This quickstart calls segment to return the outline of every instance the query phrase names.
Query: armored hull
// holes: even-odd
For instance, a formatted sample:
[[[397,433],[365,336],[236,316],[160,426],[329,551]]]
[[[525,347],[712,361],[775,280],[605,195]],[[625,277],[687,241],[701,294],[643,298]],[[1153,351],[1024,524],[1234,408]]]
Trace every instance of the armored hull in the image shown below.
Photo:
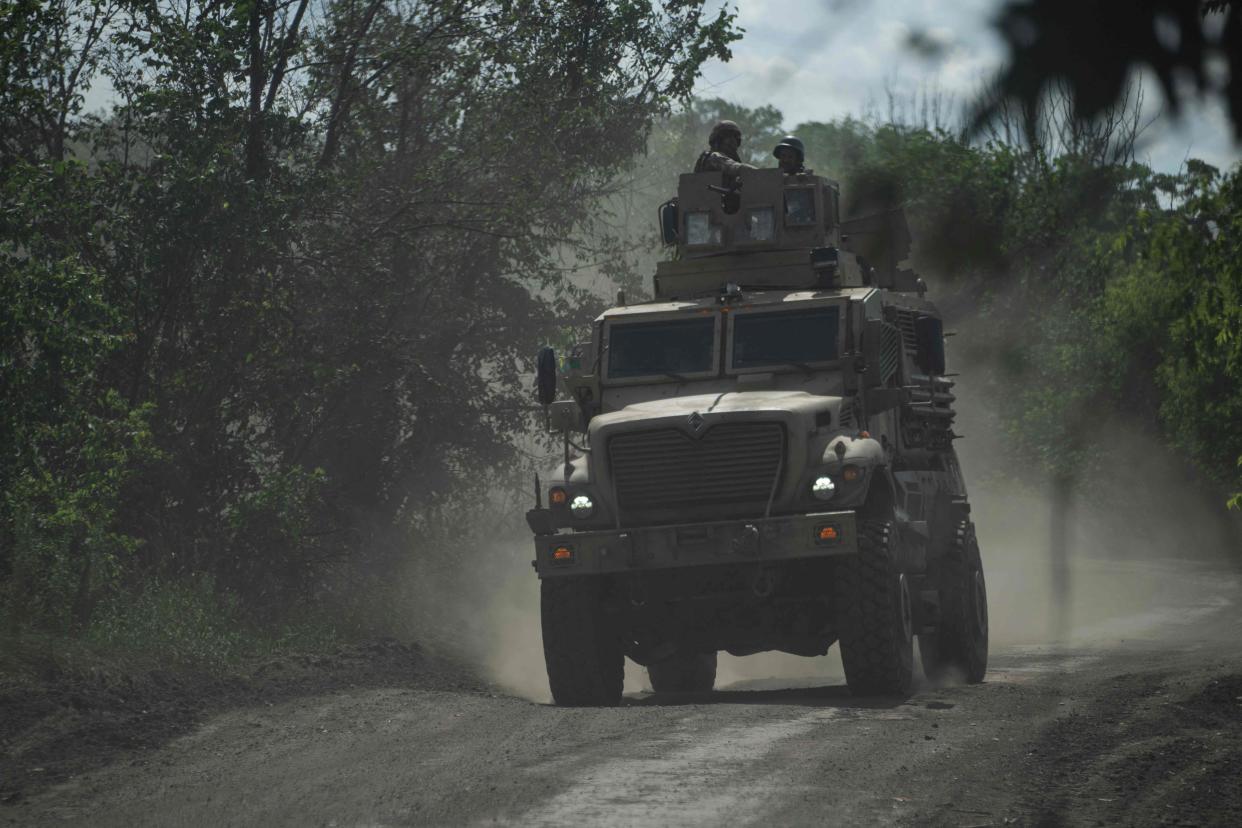
[[[818,656],[839,642],[851,689],[861,693],[904,693],[911,687],[915,638],[927,670],[981,680],[986,661],[986,595],[966,490],[953,446],[953,381],[946,377],[942,322],[915,274],[898,266],[908,246],[903,220],[869,217],[854,224],[874,230],[870,259],[846,246],[835,185],[819,177],[758,170],[727,186],[714,174],[683,175],[677,201],[667,205],[661,220],[679,255],[658,267],[652,302],[614,308],[596,319],[591,340],[574,348],[558,378],[569,399],[551,403],[552,420],[567,432],[565,461],[545,475],[528,518],[536,536],[534,566],[543,583],[545,653],[554,697],[562,704],[607,704],[619,700],[622,659],[647,665],[656,691],[709,690],[717,651],[745,654],[769,649]],[[581,432],[580,450],[570,449],[573,429]]]

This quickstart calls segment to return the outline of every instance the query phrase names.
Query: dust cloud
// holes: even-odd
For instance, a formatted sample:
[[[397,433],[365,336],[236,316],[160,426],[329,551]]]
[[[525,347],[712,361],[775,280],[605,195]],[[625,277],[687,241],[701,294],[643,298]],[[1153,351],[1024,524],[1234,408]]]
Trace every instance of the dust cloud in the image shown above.
[[[991,638],[993,646],[1113,642],[1131,637],[1158,638],[1176,637],[1179,625],[1231,602],[1238,584],[1237,520],[1223,512],[1222,503],[1191,480],[1176,454],[1153,436],[1118,418],[1096,425],[1092,467],[1077,475],[1076,489],[1060,500],[1068,508],[1054,516],[1054,483],[1017,475],[1006,465],[1005,434],[991,408],[973,395],[970,385],[958,385],[958,432],[967,436],[956,444],[966,477],[988,582]],[[1058,554],[1050,542],[1059,535],[1067,546]],[[1054,519],[1066,523],[1058,533]]]
[[[992,648],[1114,642],[1134,638],[1177,638],[1180,626],[1231,604],[1239,586],[1236,525],[1188,480],[1174,454],[1124,423],[1109,423],[1102,431],[1100,462],[1080,482],[1066,515],[1064,568],[1059,570],[1049,547],[1052,514],[1050,486],[1021,480],[1005,465],[1004,434],[989,408],[959,385],[959,432],[968,436],[957,444],[965,472],[987,576]],[[518,697],[541,703],[550,701],[542,651],[538,580],[530,565],[533,549],[525,525],[511,522],[490,534],[506,540],[480,546],[437,570],[418,572],[410,602],[417,608],[416,630],[432,649],[474,665],[484,678]],[[739,689],[840,684],[845,680],[835,646],[826,657],[807,658],[771,652],[741,658],[720,654],[717,686]],[[626,693],[650,689],[644,669],[626,661]]]
[[[539,610],[539,582],[531,566],[534,544],[525,538],[530,532],[523,522],[506,521],[487,534],[497,540],[473,544],[463,538],[451,559],[438,551],[412,556],[407,570],[398,578],[404,586],[401,603],[389,611],[399,619],[392,626],[432,652],[473,668],[481,678],[515,696],[537,702],[551,702],[544,665]]]

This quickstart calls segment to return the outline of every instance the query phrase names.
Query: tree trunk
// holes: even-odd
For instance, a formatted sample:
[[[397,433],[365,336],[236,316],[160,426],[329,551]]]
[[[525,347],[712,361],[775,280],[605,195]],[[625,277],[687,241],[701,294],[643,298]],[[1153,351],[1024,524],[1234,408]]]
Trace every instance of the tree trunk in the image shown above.
[[[374,0],[367,9],[356,31],[352,33],[341,64],[336,92],[331,105],[323,149],[318,163],[319,169],[325,169],[333,163],[339,148],[341,128],[348,117],[353,95],[353,75],[360,44],[368,32],[383,0]]]
[[[261,181],[264,163],[263,132],[263,113],[262,106],[265,83],[261,32],[262,12],[262,0],[252,0],[249,22],[249,84],[248,129],[246,147],[246,172],[247,178],[257,183]]]

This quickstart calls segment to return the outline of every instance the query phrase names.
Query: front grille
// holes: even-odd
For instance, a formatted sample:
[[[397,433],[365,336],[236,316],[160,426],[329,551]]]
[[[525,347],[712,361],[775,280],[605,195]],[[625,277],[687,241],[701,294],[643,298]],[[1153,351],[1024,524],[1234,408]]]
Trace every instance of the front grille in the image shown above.
[[[608,451],[617,498],[623,518],[629,521],[674,522],[763,513],[780,470],[784,448],[784,429],[779,423],[725,423],[710,428],[697,439],[676,428],[616,435],[608,441]]]

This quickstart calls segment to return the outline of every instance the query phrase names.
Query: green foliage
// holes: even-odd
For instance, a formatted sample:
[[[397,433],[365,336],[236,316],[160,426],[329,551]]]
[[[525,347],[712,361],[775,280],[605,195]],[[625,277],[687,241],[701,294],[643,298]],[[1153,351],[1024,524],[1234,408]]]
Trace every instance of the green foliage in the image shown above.
[[[1229,509],[1242,509],[1242,491],[1239,491],[1230,498],[1227,504]],[[1237,467],[1242,468],[1242,456],[1239,456]]]
[[[1131,369],[1152,371],[1158,392],[1159,415],[1171,440],[1211,476],[1238,488],[1242,481],[1233,458],[1242,455],[1242,433],[1235,425],[1242,422],[1242,231],[1242,166],[1223,176],[1214,168],[1192,161],[1186,175],[1176,182],[1177,210],[1146,215],[1129,236],[1139,262],[1128,278],[1109,285],[1110,318],[1123,333],[1118,349],[1143,354],[1150,362]]]
[[[167,4],[69,0],[0,3],[0,379],[0,602],[11,627],[82,631],[101,623],[109,640],[124,638],[126,625],[148,641],[180,611],[190,626],[164,633],[187,658],[216,658],[237,648],[207,617],[215,612],[226,626],[338,599],[343,585],[381,579],[433,525],[460,508],[459,486],[520,459],[513,440],[529,426],[528,368],[542,330],[554,321],[587,319],[599,304],[566,278],[582,261],[609,260],[617,245],[584,207],[608,193],[614,176],[643,145],[652,120],[689,93],[703,60],[725,57],[737,34],[729,10],[708,12],[701,0],[643,4],[394,2]],[[105,77],[116,91],[116,103],[98,117],[82,114],[84,92]]]
[[[29,624],[65,631],[87,625],[96,602],[119,587],[123,563],[139,542],[117,524],[122,489],[138,464],[153,456],[148,421],[150,406],[128,406],[116,391],[98,380],[101,366],[120,343],[117,311],[103,300],[103,281],[97,273],[72,259],[44,264],[22,258],[10,247],[0,248],[0,305],[6,309],[0,320],[0,415],[0,548],[0,610],[13,626]]]
[[[180,664],[220,664],[233,661],[247,650],[249,639],[243,633],[245,622],[236,595],[219,592],[211,576],[200,575],[181,579],[175,582],[152,580],[135,592],[117,596],[103,607],[99,618],[90,631],[89,639],[108,648],[162,654],[167,661]]]
[[[36,428],[24,435],[37,445],[37,459],[12,477],[0,511],[7,525],[6,585],[0,596],[3,610],[13,624],[31,623],[41,627],[65,631],[85,628],[98,601],[119,589],[124,561],[138,548],[138,540],[119,529],[118,516],[123,485],[133,473],[134,462],[150,454],[146,408],[127,412],[113,393],[103,401],[110,407],[104,416],[85,414],[70,422]],[[59,455],[55,466],[46,461],[47,455]]]
[[[0,133],[0,170],[5,170],[14,159],[30,162],[41,160],[62,161],[80,126],[75,120],[83,105],[85,87],[97,69],[101,56],[100,41],[120,7],[100,0],[74,2],[31,0],[3,0],[0,4],[0,105],[5,127]]]
[[[202,574],[174,580],[151,579],[136,589],[112,595],[101,608],[85,639],[105,650],[123,653],[141,653],[162,663],[201,667],[233,664],[244,658],[289,650],[321,650],[337,642],[339,637],[335,629],[318,618],[290,616],[281,624],[256,626],[236,594],[220,588],[213,576]]]
[[[326,553],[313,534],[314,512],[323,501],[326,476],[323,469],[308,470],[294,466],[273,469],[251,490],[240,493],[235,501],[225,506],[223,517],[229,531],[227,546],[233,557],[228,563],[228,571],[234,579],[249,582],[247,593],[277,607],[286,607],[291,599],[302,593],[318,574],[316,565]]]

